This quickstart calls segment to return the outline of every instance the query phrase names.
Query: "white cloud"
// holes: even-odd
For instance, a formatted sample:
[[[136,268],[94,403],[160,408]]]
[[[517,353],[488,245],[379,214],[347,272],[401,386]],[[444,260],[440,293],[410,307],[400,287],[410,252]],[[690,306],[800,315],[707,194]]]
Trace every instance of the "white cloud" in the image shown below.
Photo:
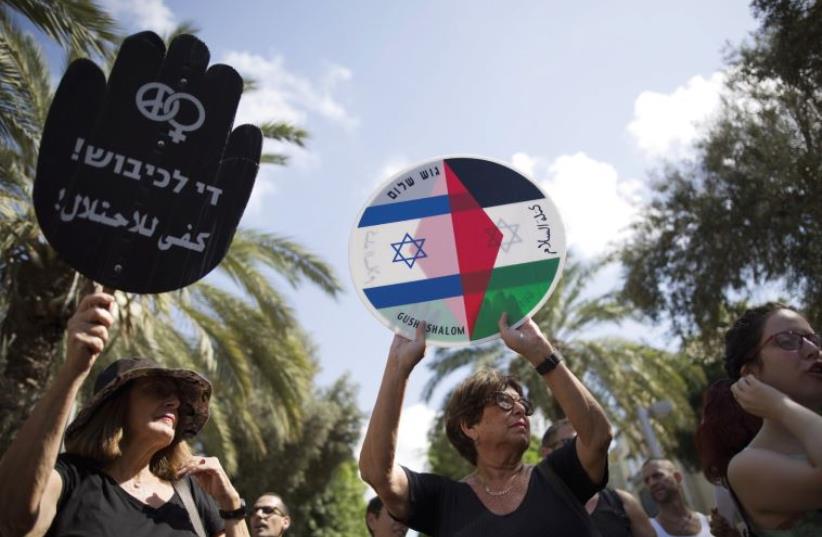
[[[243,214],[243,220],[252,217],[259,217],[265,214],[266,201],[278,192],[277,180],[274,177],[270,166],[261,167],[256,178],[252,192],[245,210]],[[241,221],[241,225],[245,224]]]
[[[557,206],[564,223],[568,247],[578,255],[588,258],[602,254],[613,242],[625,238],[629,225],[637,214],[645,188],[641,180],[621,179],[612,165],[591,158],[581,151],[571,155],[563,155],[549,162],[546,158],[519,153],[512,157],[513,165],[537,180]]]
[[[699,75],[693,77],[684,85],[667,94],[644,90],[636,99],[634,105],[634,118],[626,128],[633,135],[639,148],[650,158],[664,157],[674,159],[690,156],[695,141],[719,107],[726,77],[725,73],[717,72],[706,79]]]
[[[428,467],[427,454],[429,445],[428,432],[434,422],[436,412],[423,403],[419,403],[405,408],[401,416],[398,433],[396,459],[397,463],[418,471],[423,471]]]
[[[541,163],[541,159],[538,157],[534,157],[521,152],[513,154],[511,161],[513,167],[521,171],[528,177],[533,179],[537,165]]]
[[[102,0],[101,4],[106,9],[117,19],[124,21],[128,21],[128,25],[140,30],[152,30],[162,35],[169,33],[178,25],[170,9],[165,5],[164,0]]]
[[[304,127],[308,121],[309,114],[315,114],[349,128],[357,126],[357,120],[333,97],[333,91],[342,83],[349,81],[353,77],[349,69],[338,65],[331,65],[318,83],[314,83],[287,70],[282,56],[265,57],[245,51],[232,51],[223,56],[219,61],[233,67],[245,77],[252,79],[256,82],[256,89],[243,93],[235,119],[235,125],[246,123],[258,124],[268,121],[281,121]],[[320,166],[321,158],[315,151],[292,144],[266,140],[263,149],[263,153],[278,153],[288,157],[288,171],[292,173],[315,169]],[[264,207],[266,200],[277,192],[276,177],[285,170],[276,166],[263,166],[260,171],[246,211],[259,216]]]
[[[321,160],[318,154],[294,145],[268,140],[264,140],[263,153],[275,153],[287,156],[288,160],[286,167],[275,165],[265,165],[261,166],[257,175],[253,189],[244,215],[259,216],[264,214],[267,200],[278,192],[278,177],[283,174],[293,174],[315,169],[320,166]]]
[[[406,156],[398,155],[387,158],[378,171],[374,173],[372,181],[363,188],[363,194],[369,196],[375,193],[377,188],[381,186],[391,177],[404,170],[410,169],[413,164]]]
[[[269,120],[284,121],[300,125],[306,124],[307,113],[313,113],[352,129],[358,125],[358,119],[350,114],[334,97],[334,90],[342,83],[351,80],[352,74],[346,67],[331,65],[320,81],[315,83],[286,69],[282,56],[266,57],[246,51],[233,51],[226,54],[220,61],[232,66],[242,74],[256,81],[258,89],[244,94],[238,110],[237,121],[256,123]]]

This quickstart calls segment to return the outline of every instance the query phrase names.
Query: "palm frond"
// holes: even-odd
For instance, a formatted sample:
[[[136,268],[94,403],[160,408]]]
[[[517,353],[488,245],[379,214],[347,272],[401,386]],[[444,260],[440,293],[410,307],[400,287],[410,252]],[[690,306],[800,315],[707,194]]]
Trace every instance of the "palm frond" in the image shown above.
[[[307,131],[299,127],[283,122],[265,122],[259,125],[264,137],[273,140],[292,143],[304,148],[305,142],[309,136]]]
[[[260,164],[267,164],[283,166],[287,165],[288,161],[288,156],[276,153],[262,153],[260,159]]]
[[[247,255],[252,256],[260,262],[276,271],[285,278],[292,286],[296,286],[303,277],[330,295],[335,297],[342,289],[330,266],[315,255],[307,251],[299,244],[275,234],[244,229],[237,231],[228,254],[227,258],[233,255]]]
[[[19,152],[23,162],[32,162],[39,142],[41,125],[44,123],[50,100],[49,70],[43,58],[40,48],[34,40],[21,32],[7,21],[0,19],[0,89],[0,142],[7,148],[13,148]]]
[[[111,44],[117,41],[118,35],[114,20],[92,0],[64,0],[57,2],[46,0],[1,0],[0,9],[10,9],[18,12],[25,17],[33,24],[65,48],[81,50],[90,55],[100,57],[108,57],[111,51]]]

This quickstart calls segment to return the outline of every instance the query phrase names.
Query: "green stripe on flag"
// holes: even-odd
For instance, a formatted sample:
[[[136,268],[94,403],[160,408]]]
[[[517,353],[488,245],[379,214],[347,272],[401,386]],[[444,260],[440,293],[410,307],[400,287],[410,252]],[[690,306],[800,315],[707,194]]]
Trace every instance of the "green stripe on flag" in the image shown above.
[[[499,317],[503,311],[508,313],[509,323],[525,317],[542,298],[554,280],[560,259],[555,258],[547,260],[512,265],[494,269],[470,340],[475,340],[487,337],[497,332]]]

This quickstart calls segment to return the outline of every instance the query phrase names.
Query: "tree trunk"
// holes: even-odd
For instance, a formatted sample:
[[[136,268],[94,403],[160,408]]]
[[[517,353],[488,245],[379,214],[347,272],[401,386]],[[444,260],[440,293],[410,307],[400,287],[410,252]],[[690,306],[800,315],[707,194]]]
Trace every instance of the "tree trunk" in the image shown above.
[[[67,322],[75,307],[74,298],[67,299],[75,280],[75,272],[67,265],[46,245],[39,245],[21,255],[13,257],[5,268],[12,281],[7,287],[10,291],[7,313],[0,323],[0,350],[5,356],[5,367],[0,380],[0,454],[4,453],[20,427],[48,386],[53,375],[54,365],[60,359],[61,345]]]

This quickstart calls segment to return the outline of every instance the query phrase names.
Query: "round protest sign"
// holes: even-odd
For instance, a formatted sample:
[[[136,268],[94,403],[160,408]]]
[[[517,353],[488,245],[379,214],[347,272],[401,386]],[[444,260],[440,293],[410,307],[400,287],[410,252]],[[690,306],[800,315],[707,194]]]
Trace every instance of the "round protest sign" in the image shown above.
[[[486,341],[499,337],[498,321],[502,312],[507,312],[510,325],[517,325],[544,305],[559,280],[565,260],[565,237],[558,211],[548,196],[535,184],[520,173],[499,162],[475,157],[447,157],[426,162],[396,175],[383,185],[369,201],[359,216],[349,244],[349,260],[355,287],[361,299],[383,324],[411,339],[420,320],[427,322],[427,342],[443,346],[456,346]]]

